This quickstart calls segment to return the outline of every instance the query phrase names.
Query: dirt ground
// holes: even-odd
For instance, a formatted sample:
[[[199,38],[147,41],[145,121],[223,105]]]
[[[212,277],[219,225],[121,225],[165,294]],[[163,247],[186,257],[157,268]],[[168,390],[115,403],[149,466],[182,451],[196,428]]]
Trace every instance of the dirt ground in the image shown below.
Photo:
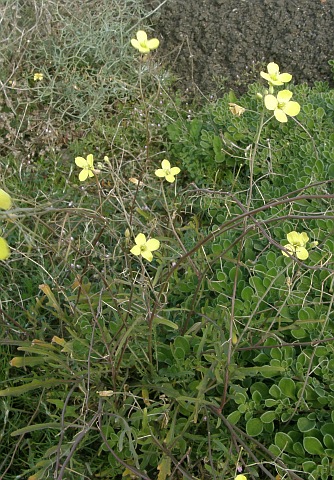
[[[179,79],[178,85],[181,90],[200,91],[206,95],[214,94],[219,96],[223,90],[233,89],[240,93],[246,90],[246,85],[259,78],[259,72],[267,63],[274,61],[280,65],[281,71],[292,73],[294,83],[306,82],[311,85],[316,81],[328,81],[334,87],[334,76],[328,63],[329,59],[334,59],[334,0],[165,0],[147,0],[149,5],[153,9],[161,5],[151,17],[155,36],[159,37],[161,44],[156,54],[159,60],[173,71]]]

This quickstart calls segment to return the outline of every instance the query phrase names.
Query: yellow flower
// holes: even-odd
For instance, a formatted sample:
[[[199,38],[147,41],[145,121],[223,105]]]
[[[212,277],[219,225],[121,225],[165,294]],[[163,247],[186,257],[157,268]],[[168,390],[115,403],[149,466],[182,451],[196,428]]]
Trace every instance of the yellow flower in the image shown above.
[[[296,116],[300,111],[300,107],[299,103],[290,100],[292,96],[292,92],[288,90],[282,90],[278,92],[277,97],[270,94],[265,96],[264,102],[267,109],[274,111],[274,115],[277,120],[282,123],[287,122],[287,115],[292,116]]]
[[[3,237],[0,237],[0,260],[4,260],[8,258],[10,256],[10,252],[9,247],[6,241]]]
[[[10,195],[2,189],[0,189],[0,209],[5,210],[6,210],[10,209],[12,205],[12,201]]]
[[[277,86],[282,85],[291,81],[292,77],[292,75],[288,73],[284,73],[280,74],[279,71],[279,67],[276,63],[272,62],[267,65],[267,72],[269,73],[264,72],[260,72],[261,77],[268,81],[269,85],[272,86]]]
[[[141,53],[146,54],[155,49],[158,48],[159,44],[159,40],[157,38],[153,38],[149,40],[148,40],[146,32],[142,30],[139,30],[136,35],[137,39],[131,39],[131,43],[133,47],[137,49]]]
[[[137,244],[129,251],[133,254],[137,256],[141,256],[150,262],[152,261],[153,257],[152,252],[156,250],[160,247],[160,242],[157,240],[153,238],[146,241],[146,236],[141,233],[136,236],[135,240],[135,244]]]
[[[305,247],[309,239],[308,235],[304,232],[302,233],[298,233],[295,231],[293,231],[287,234],[288,244],[284,246],[287,251],[301,260],[305,260],[308,258],[309,254]],[[288,256],[287,252],[282,251],[284,256]]]
[[[236,476],[234,480],[247,480],[247,477],[244,475],[240,474]]]
[[[75,158],[75,162],[78,167],[82,168],[82,170],[79,175],[79,179],[80,181],[84,181],[89,177],[93,177],[94,175],[93,155],[89,154],[86,159],[82,157],[77,157]]]
[[[40,81],[43,80],[44,77],[42,73],[35,73],[33,78],[35,82],[36,81]]]
[[[161,164],[162,168],[155,171],[155,175],[161,178],[165,178],[168,182],[173,183],[175,180],[175,174],[176,176],[179,172],[180,174],[180,169],[177,167],[171,167],[170,163],[168,160],[164,159]]]
[[[245,112],[245,108],[242,107],[234,103],[229,103],[229,109],[232,114],[238,116],[240,116]]]

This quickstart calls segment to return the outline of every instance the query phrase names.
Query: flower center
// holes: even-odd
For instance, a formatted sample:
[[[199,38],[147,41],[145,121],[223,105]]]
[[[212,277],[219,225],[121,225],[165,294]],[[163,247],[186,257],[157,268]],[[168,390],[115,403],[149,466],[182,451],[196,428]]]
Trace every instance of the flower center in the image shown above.
[[[140,251],[143,252],[147,251],[147,246],[146,245],[142,245],[141,247],[140,245]]]

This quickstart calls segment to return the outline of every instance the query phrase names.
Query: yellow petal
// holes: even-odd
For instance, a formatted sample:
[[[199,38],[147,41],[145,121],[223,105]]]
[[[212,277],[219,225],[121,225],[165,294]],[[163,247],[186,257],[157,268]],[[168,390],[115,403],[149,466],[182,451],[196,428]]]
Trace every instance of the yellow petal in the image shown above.
[[[280,90],[277,95],[277,99],[279,103],[286,103],[290,100],[292,96],[292,92],[289,90]]]
[[[279,80],[270,79],[272,80],[268,83],[270,83],[275,86],[278,86],[283,85],[283,82]]]
[[[146,46],[140,45],[138,49],[140,53],[142,53],[146,54],[150,52],[150,49],[145,45]]]
[[[140,47],[140,45],[137,39],[131,39],[131,44],[134,48],[139,49]]]
[[[234,480],[247,480],[247,477],[244,475],[240,474],[236,476]]]
[[[302,232],[300,235],[302,243],[302,246],[305,246],[307,242],[308,244],[309,239],[308,234],[307,236],[306,232]],[[318,244],[318,242],[314,242],[317,244]]]
[[[268,81],[269,83],[271,80],[271,78],[269,74],[264,72],[260,72],[261,77]]]
[[[171,169],[170,168],[170,162],[166,159],[164,159],[161,164],[162,168],[162,169],[167,170]]]
[[[144,234],[141,233],[139,234],[135,237],[135,244],[139,246],[141,246],[145,245],[146,241],[146,238]]]
[[[10,209],[12,205],[12,201],[10,195],[2,189],[0,189],[0,209],[6,210]]]
[[[139,30],[136,35],[137,39],[140,44],[145,43],[147,40],[147,35],[145,31]]]
[[[300,110],[300,106],[298,102],[290,101],[283,107],[283,111],[288,115],[291,116],[295,116],[299,114]]]
[[[288,244],[284,246],[285,249],[293,255],[295,254],[295,249],[293,245],[289,244]],[[288,257],[288,254],[286,252],[282,251],[282,253],[283,255]]]
[[[85,181],[87,178],[89,174],[89,170],[85,169],[83,169],[79,174],[79,180],[81,181]]]
[[[291,232],[287,234],[287,238],[288,242],[292,245],[300,245],[300,234],[298,232],[294,231]]]
[[[267,70],[270,76],[271,75],[275,75],[279,74],[279,67],[276,63],[272,62],[267,65]]]
[[[133,254],[137,256],[139,256],[141,254],[141,250],[139,245],[136,245],[132,247],[130,251]]]
[[[170,183],[174,183],[175,179],[175,177],[171,174],[167,174],[165,177],[166,180]]]
[[[87,160],[85,158],[81,157],[76,157],[75,159],[75,163],[78,167],[83,168],[85,168],[87,165]]]
[[[166,173],[165,174],[165,170],[161,169],[157,169],[155,172],[155,175],[161,178],[165,177]]]
[[[157,38],[153,38],[149,40],[148,39],[147,44],[148,48],[151,50],[158,48],[160,42],[159,41]]]
[[[157,250],[160,246],[160,242],[156,239],[152,238],[147,241],[146,245],[149,251],[152,251],[150,252]]]
[[[1,237],[0,238],[0,260],[4,260],[8,258],[10,255],[10,250],[8,245],[5,239]]]
[[[176,167],[172,167],[170,170],[171,175],[175,176],[176,175],[180,173],[180,168]]]
[[[95,167],[93,165],[93,155],[91,154],[90,153],[87,157],[87,162],[89,167],[91,168]]]
[[[283,110],[279,109],[277,109],[274,111],[274,115],[277,120],[282,123],[286,123],[287,121],[288,120],[286,115]]]
[[[264,99],[265,107],[269,110],[274,110],[277,108],[278,102],[277,98],[275,96],[268,94],[270,95],[266,95]]]
[[[283,73],[279,75],[278,79],[284,83],[287,83],[291,81],[292,77],[292,75],[288,73]]]
[[[296,255],[298,259],[302,260],[306,260],[309,256],[309,254],[305,247],[297,247],[296,250]]]
[[[153,257],[153,256],[150,250],[144,250],[146,251],[142,251],[141,254],[143,257],[144,258],[150,262],[152,261]]]

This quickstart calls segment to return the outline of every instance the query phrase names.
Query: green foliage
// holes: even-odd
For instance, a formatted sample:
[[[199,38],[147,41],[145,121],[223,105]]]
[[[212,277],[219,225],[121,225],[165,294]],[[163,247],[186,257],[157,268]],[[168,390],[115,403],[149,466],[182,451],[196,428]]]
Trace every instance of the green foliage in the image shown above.
[[[22,90],[30,85],[35,93],[35,101],[48,103],[51,109],[51,116],[68,117],[89,123],[107,109],[110,115],[114,109],[114,103],[122,101],[138,95],[138,65],[134,62],[129,39],[136,26],[135,21],[143,16],[145,11],[143,2],[98,0],[94,2],[66,1],[58,5],[51,1],[44,2],[34,8],[26,2],[23,6],[16,0],[10,0],[6,9],[4,19],[4,31],[8,36],[7,60],[18,63],[14,79],[10,71],[2,70],[2,81],[7,82],[7,76],[11,78],[11,82],[15,81],[15,88]],[[33,75],[37,72],[42,73],[44,77],[42,81],[34,84]],[[23,58],[18,50],[18,46],[30,49]],[[143,72],[145,79],[150,78]]]
[[[251,85],[249,93],[238,100],[232,94],[196,110],[193,120],[188,120],[180,102],[161,86],[168,77],[149,59],[144,62],[130,52],[129,39],[137,26],[134,19],[142,12],[140,3],[96,1],[96,12],[83,2],[74,2],[72,10],[45,1],[39,10],[40,25],[29,3],[22,5],[22,18],[12,9],[10,19],[23,28],[32,28],[36,35],[32,48],[17,69],[26,74],[27,96],[19,99],[12,109],[51,117],[67,140],[45,142],[43,150],[31,135],[31,124],[10,114],[9,102],[1,133],[11,134],[11,150],[1,159],[3,178],[14,199],[14,209],[1,215],[12,252],[10,259],[1,265],[2,364],[0,389],[2,454],[1,475],[9,479],[28,477],[32,480],[48,478],[142,478],[163,480],[181,478],[233,478],[241,465],[245,474],[261,478],[298,472],[299,479],[327,480],[332,473],[334,459],[333,232],[333,120],[334,94],[325,84],[294,87],[294,98],[303,106],[297,122],[279,124],[266,113],[256,95],[261,86]],[[287,244],[286,235],[295,230],[309,234],[308,258],[304,261],[282,255],[281,247]],[[161,241],[151,263],[130,254],[138,232]],[[97,169],[93,178],[79,184],[74,158],[93,153]],[[167,155],[172,164],[182,168],[175,185],[159,179],[153,174]],[[15,32],[8,30],[8,20],[4,30],[11,41],[6,56],[15,55]],[[242,116],[233,116],[227,106],[235,101],[247,109]],[[45,75],[41,84],[32,84],[31,73],[37,69]],[[86,126],[62,128],[70,118],[87,122]],[[21,163],[24,150],[33,146],[30,158]]]
[[[294,98],[303,106],[297,120],[301,125],[290,119],[288,124],[279,124],[275,121],[270,121],[264,125],[261,136],[261,141],[257,148],[254,170],[255,176],[262,178],[257,183],[261,192],[264,187],[264,200],[279,196],[295,189],[302,188],[325,177],[332,178],[333,152],[333,115],[334,103],[333,94],[326,84],[318,82],[313,89],[303,85],[294,87]],[[235,99],[234,94],[226,95],[215,102],[205,105],[193,120],[180,120],[169,125],[170,153],[175,159],[179,159],[186,168],[189,180],[200,186],[223,188],[241,189],[247,181],[249,173],[249,158],[259,122],[260,101],[255,95],[264,88],[256,84],[249,87],[249,92],[236,101],[247,110],[241,117],[232,115],[228,107],[231,98]]]

